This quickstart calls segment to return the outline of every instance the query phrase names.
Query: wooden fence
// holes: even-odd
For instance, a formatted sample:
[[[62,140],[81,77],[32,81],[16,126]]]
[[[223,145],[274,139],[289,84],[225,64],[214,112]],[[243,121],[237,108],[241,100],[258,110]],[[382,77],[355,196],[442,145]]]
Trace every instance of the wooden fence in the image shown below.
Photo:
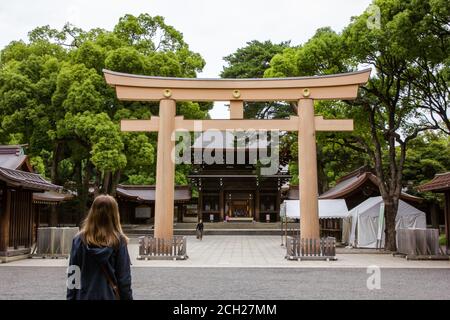
[[[407,260],[448,260],[449,256],[444,253],[439,244],[439,229],[413,229],[399,228],[397,231],[397,253],[393,254],[395,255],[405,256]]]
[[[286,259],[291,260],[336,260],[336,239],[333,237],[329,237],[318,239],[300,239],[297,237],[288,237],[286,245],[287,250]]]
[[[139,251],[138,260],[184,260],[188,258],[187,253],[187,238],[184,236],[175,236],[169,240],[144,236],[139,238]]]

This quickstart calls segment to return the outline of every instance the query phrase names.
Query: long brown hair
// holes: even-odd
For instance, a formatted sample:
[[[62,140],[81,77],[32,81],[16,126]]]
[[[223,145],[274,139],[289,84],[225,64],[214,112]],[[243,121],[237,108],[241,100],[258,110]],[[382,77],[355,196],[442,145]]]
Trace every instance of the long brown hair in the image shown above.
[[[89,245],[103,247],[107,246],[108,247],[119,248],[121,240],[128,242],[128,238],[124,234],[121,226],[118,205],[114,197],[107,195],[101,195],[96,197],[82,226],[80,233],[84,242]]]

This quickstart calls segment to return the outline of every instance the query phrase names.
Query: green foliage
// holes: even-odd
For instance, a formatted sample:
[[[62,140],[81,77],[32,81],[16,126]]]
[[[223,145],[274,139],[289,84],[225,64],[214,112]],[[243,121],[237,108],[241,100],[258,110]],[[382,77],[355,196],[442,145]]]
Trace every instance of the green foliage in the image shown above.
[[[445,246],[447,244],[447,240],[445,234],[441,234],[443,235],[440,235],[439,240],[439,245],[441,246]]]
[[[125,154],[123,154],[124,144],[121,139],[119,126],[113,123],[107,114],[103,113],[95,114],[87,111],[82,114],[73,115],[67,112],[65,118],[57,123],[57,138],[62,139],[72,139],[77,141],[82,146],[89,150],[91,155],[90,161],[101,171],[113,171],[123,169],[126,165],[127,160]]]
[[[351,71],[355,66],[344,44],[341,36],[329,28],[320,28],[312,38],[303,45],[284,49],[284,51],[274,56],[270,63],[270,67],[264,73],[264,77],[286,77],[309,76],[320,74],[331,74]],[[342,133],[317,133],[318,145],[318,163],[320,192],[324,191],[336,181],[342,175],[364,164],[368,161],[364,155],[346,146],[350,134]],[[340,102],[334,101],[318,101],[315,105],[316,113],[322,115],[327,119],[340,118],[348,118],[354,116],[347,106]],[[296,133],[292,133],[286,138],[289,142],[289,153],[292,159],[289,165],[289,171],[292,176],[291,184],[298,184],[298,165],[297,161],[298,145]]]
[[[30,158],[30,163],[34,169],[35,172],[45,176],[45,165],[44,161],[41,157],[37,156],[35,157]]]
[[[290,42],[283,42],[279,44],[274,44],[270,41],[260,42],[261,41],[255,40],[247,43],[245,47],[239,48],[236,52],[223,58],[229,66],[224,67],[221,73],[221,78],[262,78],[266,69],[267,69],[272,58],[277,54],[281,53],[284,49],[289,47]]]
[[[288,48],[274,56],[270,63],[270,68],[265,71],[264,76],[269,78],[276,77],[311,76],[319,74],[332,74],[350,71],[353,64],[347,52],[346,48],[340,35],[327,27],[318,29],[314,36],[302,46]]]
[[[289,47],[290,42],[282,42],[278,44],[274,44],[270,41],[261,42],[255,40],[247,43],[245,47],[240,48],[234,53],[223,58],[227,63],[220,75],[223,78],[263,78],[265,71],[269,68],[271,59],[276,55],[280,53],[285,49]],[[244,118],[256,118],[260,119],[269,118],[285,118],[290,114],[292,109],[290,105],[286,103],[276,102],[245,102],[244,107]]]
[[[188,184],[188,180],[186,176],[183,172],[177,171],[175,173],[175,184],[178,185],[186,185]]]
[[[126,183],[126,184],[131,185],[151,185],[155,184],[155,179],[154,177],[139,175],[128,175],[128,180]]]
[[[67,185],[76,187],[80,195],[87,194],[87,187],[92,183],[105,192],[114,192],[114,187],[117,183],[148,184],[154,183],[156,134],[121,133],[118,122],[123,119],[147,119],[159,110],[155,103],[123,102],[116,99],[115,91],[105,83],[102,71],[105,67],[115,71],[158,76],[193,77],[205,66],[204,58],[190,50],[181,33],[165,23],[162,17],[143,14],[138,16],[127,15],[121,18],[112,31],[97,29],[85,31],[69,24],[58,30],[45,25],[29,32],[29,42],[13,41],[1,51],[0,72],[0,143],[29,144],[27,150],[37,171],[51,178],[53,182],[67,182]],[[206,118],[208,110],[213,107],[210,103],[183,103],[178,106],[178,113],[189,118],[199,119]],[[184,173],[177,173],[177,182],[185,184],[187,180]]]
[[[265,71],[265,77],[311,76],[317,74],[327,74],[353,71],[359,65],[371,65],[375,70],[370,81],[363,89],[361,97],[355,102],[316,102],[316,112],[328,118],[354,118],[355,128],[353,134],[334,133],[330,134],[321,133],[317,135],[318,145],[319,170],[324,172],[330,185],[345,172],[367,163],[377,169],[377,175],[383,183],[384,196],[393,198],[403,180],[402,174],[428,177],[429,172],[445,169],[440,159],[426,157],[404,164],[406,158],[414,158],[414,139],[420,132],[430,128],[429,123],[438,116],[445,120],[445,113],[448,118],[448,68],[449,46],[448,35],[449,7],[445,1],[423,1],[377,0],[373,2],[381,9],[381,23],[379,27],[368,28],[368,22],[372,14],[368,11],[354,18],[340,35],[328,28],[319,29],[313,37],[303,45],[289,48],[274,56],[270,63],[270,68]],[[296,173],[296,166],[292,165],[290,171]],[[295,150],[291,150],[291,154],[295,157]],[[407,153],[409,143],[412,148]]]
[[[415,187],[431,180],[436,174],[450,171],[450,136],[443,133],[431,132],[426,132],[411,142],[410,148],[408,150],[403,174],[404,176],[404,187],[407,187],[409,193],[416,194]],[[430,200],[436,199],[436,194],[430,193],[420,194]]]
[[[131,47],[122,47],[110,52],[107,57],[105,63],[105,68],[119,72],[129,73],[144,74],[145,66],[145,62],[143,57],[135,48]]]

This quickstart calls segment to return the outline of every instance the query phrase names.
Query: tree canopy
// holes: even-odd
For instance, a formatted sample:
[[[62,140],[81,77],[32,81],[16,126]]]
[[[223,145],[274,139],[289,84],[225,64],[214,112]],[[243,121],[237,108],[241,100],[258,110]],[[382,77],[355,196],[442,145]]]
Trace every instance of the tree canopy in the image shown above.
[[[400,192],[408,185],[403,174],[408,174],[408,181],[414,177],[410,170],[419,170],[413,182],[417,184],[431,177],[408,161],[414,154],[413,148],[424,147],[418,141],[425,141],[431,137],[446,145],[445,137],[441,135],[422,135],[430,130],[440,130],[448,134],[448,114],[449,80],[448,76],[450,8],[447,1],[433,0],[422,1],[412,0],[374,0],[373,5],[379,9],[379,25],[371,23],[375,12],[368,10],[354,18],[344,30],[338,33],[327,27],[318,29],[315,35],[304,44],[285,48],[271,59],[269,67],[264,72],[264,77],[288,77],[322,75],[354,71],[363,66],[373,68],[372,76],[368,84],[362,88],[360,97],[355,101],[316,101],[316,112],[330,118],[351,118],[355,120],[355,130],[351,133],[318,133],[318,153],[319,185],[322,192],[341,175],[364,164],[374,168],[386,209],[386,241],[388,249],[395,250],[395,220]],[[296,136],[292,135],[285,137],[292,159],[290,169],[294,176],[293,183],[297,183],[296,176],[298,171],[296,157],[298,150],[295,144],[290,143]],[[432,158],[438,154],[429,152],[423,159],[423,166],[436,165],[436,170],[449,170],[447,162]],[[240,70],[240,66],[247,64],[240,60],[232,70]],[[247,73],[242,71],[244,78]]]
[[[38,27],[29,33],[28,41],[13,41],[1,51],[0,72],[0,144],[28,144],[27,153],[38,171],[53,181],[78,192],[81,211],[85,207],[89,187],[94,187],[95,192],[114,193],[118,183],[141,184],[154,182],[156,138],[155,134],[120,132],[119,123],[120,119],[147,119],[158,112],[157,104],[117,101],[114,90],[105,83],[102,71],[105,67],[114,71],[138,74],[180,77],[193,77],[204,68],[205,62],[199,54],[190,50],[181,33],[171,26],[166,24],[163,17],[143,14],[138,16],[128,15],[122,17],[112,31],[97,29],[85,31],[67,23],[62,30],[56,30],[48,26]],[[178,103],[177,112],[188,118],[205,119],[212,104]],[[176,175],[176,183],[187,184],[186,169],[180,168]]]

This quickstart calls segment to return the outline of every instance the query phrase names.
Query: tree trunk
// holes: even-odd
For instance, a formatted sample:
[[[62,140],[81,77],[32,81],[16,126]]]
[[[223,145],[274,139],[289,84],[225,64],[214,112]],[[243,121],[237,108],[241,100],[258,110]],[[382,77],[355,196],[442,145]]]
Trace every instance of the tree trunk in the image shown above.
[[[53,152],[52,162],[51,166],[51,170],[50,175],[51,173],[51,179],[52,183],[56,184],[59,182],[58,171],[59,162],[61,161],[62,153],[63,149],[62,148],[62,143],[58,141],[59,142],[55,142]]]
[[[318,147],[317,172],[318,170],[318,189],[319,195],[322,194],[328,190],[328,179],[325,170],[323,160],[323,154],[321,148]]]
[[[121,175],[121,171],[120,170],[116,170],[113,176],[113,178],[111,184],[111,186],[109,194],[113,196],[117,195],[116,194],[117,185],[119,184]]]
[[[102,190],[104,194],[109,194],[111,178],[111,171],[105,171],[104,174],[102,186]]]
[[[84,214],[84,199],[83,201],[84,195],[83,186],[82,182],[81,161],[76,161],[74,167],[74,173],[77,191],[78,209],[78,224],[81,224]]]
[[[84,196],[82,205],[84,209],[84,215],[86,215],[88,206],[87,207],[87,203],[89,198],[89,192],[91,177],[91,172],[93,167],[92,163],[88,160],[86,164],[84,169],[83,180],[83,194]]]
[[[385,249],[394,252],[396,251],[396,236],[395,223],[398,207],[398,198],[394,197],[389,197],[389,199],[384,199],[385,209]]]
[[[61,160],[63,148],[62,147],[62,143],[58,141],[57,140],[54,145],[50,176],[51,174],[51,183],[59,185],[60,183],[58,173],[58,167]],[[56,227],[58,224],[58,213],[57,206],[52,205],[50,208],[49,226],[52,227]]]
[[[94,192],[94,198],[96,198],[99,194],[100,196],[101,190],[101,174],[98,170],[94,168],[95,175]]]
[[[92,164],[88,161],[83,170],[82,162],[81,161],[76,164],[75,169],[76,173],[77,187],[79,206],[79,222],[81,223],[84,219],[87,213],[87,205],[89,194],[89,186],[91,175]]]

